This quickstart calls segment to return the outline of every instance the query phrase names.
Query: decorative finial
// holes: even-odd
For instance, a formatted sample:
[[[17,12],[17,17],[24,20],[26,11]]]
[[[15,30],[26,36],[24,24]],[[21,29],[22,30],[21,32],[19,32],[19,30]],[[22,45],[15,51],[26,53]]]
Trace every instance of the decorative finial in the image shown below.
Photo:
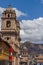
[[[8,5],[8,8],[12,7],[10,6],[12,5]]]

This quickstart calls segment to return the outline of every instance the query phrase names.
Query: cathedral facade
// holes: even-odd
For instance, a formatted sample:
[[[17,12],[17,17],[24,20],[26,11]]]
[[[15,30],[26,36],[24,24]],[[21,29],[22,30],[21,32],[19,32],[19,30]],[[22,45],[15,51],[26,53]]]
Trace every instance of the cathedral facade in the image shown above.
[[[12,7],[9,7],[7,8],[6,9],[2,14],[1,21],[2,19],[1,24],[2,22],[1,27],[1,32],[0,30],[1,35],[0,35],[2,40],[6,41],[11,47],[13,50],[14,51],[10,54],[13,56],[12,61],[12,65],[15,65],[13,64],[17,65],[18,64],[19,65],[19,62],[20,60],[18,56],[20,53],[20,26],[19,22],[16,17],[16,14],[15,9],[14,11]],[[1,45],[1,44],[0,43],[0,45]],[[3,43],[3,45],[4,45],[4,44]],[[7,47],[6,46],[6,48],[7,48]],[[9,49],[8,48],[8,50],[9,50]],[[8,56],[9,58],[9,55]]]

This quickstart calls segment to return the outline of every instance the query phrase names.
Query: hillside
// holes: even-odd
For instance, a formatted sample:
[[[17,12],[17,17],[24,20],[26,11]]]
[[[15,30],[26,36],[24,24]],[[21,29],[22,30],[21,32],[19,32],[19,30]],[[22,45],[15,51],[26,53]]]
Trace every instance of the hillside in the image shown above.
[[[23,52],[23,48],[26,47],[27,49],[28,54],[34,54],[32,53],[37,54],[43,54],[43,44],[37,44],[29,42],[24,42],[26,43],[22,43],[21,46],[21,54]]]

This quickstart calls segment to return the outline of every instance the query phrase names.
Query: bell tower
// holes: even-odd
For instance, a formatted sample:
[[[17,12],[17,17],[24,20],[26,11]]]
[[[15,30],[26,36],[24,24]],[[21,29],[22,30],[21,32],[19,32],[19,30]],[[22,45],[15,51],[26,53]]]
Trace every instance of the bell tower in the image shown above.
[[[16,28],[16,14],[14,9],[13,11],[11,7],[9,7],[6,9],[7,10],[3,12],[2,15],[2,25],[1,30],[4,31],[9,31],[13,30],[13,32]]]
[[[19,48],[20,44],[19,46],[20,40],[20,25],[17,19],[16,18],[16,14],[15,9],[14,11],[12,7],[10,7],[6,8],[6,9],[2,14],[2,19],[1,17],[2,21],[1,29],[2,39],[4,39],[6,41],[14,48],[14,45],[18,46]]]

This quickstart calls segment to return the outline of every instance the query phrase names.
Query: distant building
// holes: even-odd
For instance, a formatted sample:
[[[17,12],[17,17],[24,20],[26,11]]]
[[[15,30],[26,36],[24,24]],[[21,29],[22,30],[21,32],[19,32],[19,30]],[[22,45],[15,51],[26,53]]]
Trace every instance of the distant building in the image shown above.
[[[21,48],[20,51],[21,55],[20,62],[21,65],[29,65],[31,61],[32,63],[33,65],[35,61],[35,64],[39,65],[37,64],[42,65],[43,65],[43,44],[36,44],[28,42],[25,42],[21,44]]]
[[[2,13],[2,17],[1,18],[2,19],[2,22],[1,22],[2,24],[1,24],[1,30],[0,33],[2,34],[0,35],[2,40],[6,41],[10,47],[11,46],[12,49],[13,49],[12,56],[14,57],[12,58],[12,65],[17,65],[18,64],[19,65],[19,61],[20,59],[18,58],[18,56],[20,54],[20,24],[19,24],[19,21],[17,20],[17,18],[16,18],[16,13],[15,10],[14,11],[12,7],[8,7],[8,8],[7,7],[5,11]],[[6,49],[4,51],[6,51],[7,48],[7,46],[4,45],[4,41],[3,44],[1,43],[1,41],[0,41],[0,45],[2,45],[3,46],[2,50],[4,47],[6,47]],[[7,58],[6,56],[5,58]],[[3,60],[4,58],[2,58]],[[1,49],[1,46],[0,46]],[[9,55],[8,56],[9,57]],[[8,50],[9,50],[9,49]],[[9,53],[8,54],[9,54]],[[14,56],[13,55],[14,55]],[[9,60],[8,61],[9,61]],[[6,63],[7,63],[7,62]]]

